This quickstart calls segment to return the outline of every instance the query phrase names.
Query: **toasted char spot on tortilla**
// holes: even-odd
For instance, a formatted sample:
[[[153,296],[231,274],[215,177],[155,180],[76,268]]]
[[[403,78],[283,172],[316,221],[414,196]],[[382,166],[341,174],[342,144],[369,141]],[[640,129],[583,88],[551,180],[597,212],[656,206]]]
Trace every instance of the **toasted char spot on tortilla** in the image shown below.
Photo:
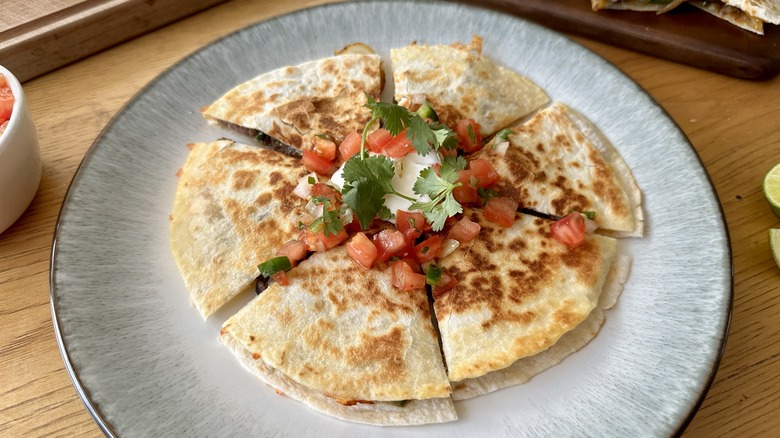
[[[246,190],[254,185],[257,174],[255,171],[247,170],[237,170],[233,175],[233,189],[237,191],[242,190]]]
[[[375,335],[360,334],[360,345],[346,348],[346,361],[353,365],[366,364],[369,369],[366,384],[381,382],[396,381],[403,377],[406,369],[403,352],[406,348],[408,342],[401,327],[394,326],[385,334],[374,336]]]

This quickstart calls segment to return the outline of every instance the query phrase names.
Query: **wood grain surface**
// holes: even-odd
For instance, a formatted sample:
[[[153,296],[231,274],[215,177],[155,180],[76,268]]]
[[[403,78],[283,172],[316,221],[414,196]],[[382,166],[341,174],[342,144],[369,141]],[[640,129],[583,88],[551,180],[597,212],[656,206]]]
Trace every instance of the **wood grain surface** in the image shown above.
[[[8,0],[0,2],[0,63],[15,74],[20,81],[25,81],[176,20],[207,8],[224,0]]]
[[[52,237],[62,199],[82,157],[101,130],[132,96],[159,73],[193,51],[227,33],[260,20],[323,2],[322,0],[233,0],[42,76],[23,85],[39,132],[44,167],[41,186],[31,206],[19,221],[0,236],[0,436],[95,437],[102,435],[77,395],[64,368],[53,331],[49,297],[49,261]],[[648,91],[683,129],[701,158],[719,195],[730,233],[734,265],[734,307],[728,344],[720,367],[706,399],[683,435],[687,437],[771,437],[780,429],[780,397],[776,389],[780,384],[780,270],[774,263],[767,242],[767,229],[780,226],[780,221],[771,212],[761,192],[761,177],[780,160],[780,79],[763,82],[743,81],[576,37],[574,39],[609,60]]]

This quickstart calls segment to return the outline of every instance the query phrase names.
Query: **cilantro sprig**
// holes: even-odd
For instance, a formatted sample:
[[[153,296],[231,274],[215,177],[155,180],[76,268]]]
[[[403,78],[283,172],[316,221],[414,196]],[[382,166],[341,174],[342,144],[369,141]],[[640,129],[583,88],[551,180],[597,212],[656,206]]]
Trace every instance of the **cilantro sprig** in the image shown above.
[[[459,186],[457,171],[465,168],[465,160],[451,159],[443,163],[438,174],[430,167],[422,171],[413,188],[414,192],[419,195],[427,195],[430,201],[419,201],[415,198],[398,192],[393,187],[391,182],[395,172],[393,161],[384,155],[368,155],[366,151],[366,141],[371,128],[380,119],[384,121],[384,126],[393,137],[405,130],[405,134],[418,154],[423,155],[442,149],[454,149],[457,145],[457,135],[447,126],[435,121],[430,123],[419,114],[399,105],[374,100],[370,95],[366,94],[367,103],[364,105],[372,111],[372,117],[363,130],[361,144],[361,151],[345,163],[343,177],[345,181],[342,191],[342,199],[353,211],[363,229],[367,229],[376,215],[383,219],[388,219],[393,215],[384,204],[384,197],[389,194],[395,195],[412,203],[409,209],[419,209],[431,223],[434,231],[441,230],[447,217],[462,212],[462,206],[453,198],[452,191]]]
[[[447,218],[463,211],[461,206],[453,196],[453,190],[461,185],[458,181],[458,168],[445,161],[440,168],[438,174],[430,167],[422,170],[414,186],[415,193],[428,196],[431,201],[417,201],[412,204],[409,209],[419,209],[430,223],[433,231],[438,231],[442,229]]]

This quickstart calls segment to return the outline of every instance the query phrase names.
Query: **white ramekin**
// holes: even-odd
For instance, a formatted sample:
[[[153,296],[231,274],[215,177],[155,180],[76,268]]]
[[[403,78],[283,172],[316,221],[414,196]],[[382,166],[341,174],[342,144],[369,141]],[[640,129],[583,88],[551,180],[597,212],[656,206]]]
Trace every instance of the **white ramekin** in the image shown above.
[[[30,113],[22,87],[16,77],[4,67],[0,65],[0,71],[6,78],[12,90],[15,100],[11,117],[6,129],[0,136],[0,234],[14,223],[28,207],[37,191],[41,179],[42,165],[37,134]]]

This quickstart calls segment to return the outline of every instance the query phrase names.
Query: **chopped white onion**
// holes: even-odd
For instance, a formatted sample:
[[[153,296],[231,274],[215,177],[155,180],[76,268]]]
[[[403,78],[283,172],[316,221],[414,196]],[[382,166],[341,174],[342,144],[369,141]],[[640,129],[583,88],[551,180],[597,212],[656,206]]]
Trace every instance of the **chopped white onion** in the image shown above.
[[[595,231],[598,227],[597,225],[594,221],[587,218],[583,218],[585,219],[585,233],[587,234],[591,234],[595,232]]]
[[[340,218],[341,220],[342,225],[346,226],[347,225],[353,222],[353,212],[351,208],[347,207],[346,207],[343,212]]]
[[[492,147],[495,154],[502,156],[505,155],[506,152],[509,146],[509,142],[508,141],[504,141],[493,145]]]
[[[458,240],[452,239],[445,239],[443,242],[443,248],[441,253],[439,257],[443,258],[447,256],[453,252],[459,247],[460,243]]]
[[[322,217],[324,210],[324,205],[321,203],[316,203],[310,199],[305,208],[310,214],[316,218]]]
[[[308,175],[306,175],[299,179],[298,183],[296,187],[293,191],[293,193],[301,198],[306,199],[311,195],[311,191],[313,184],[309,184],[309,178],[313,178],[314,182],[317,183],[318,179],[316,173],[311,173]]]

